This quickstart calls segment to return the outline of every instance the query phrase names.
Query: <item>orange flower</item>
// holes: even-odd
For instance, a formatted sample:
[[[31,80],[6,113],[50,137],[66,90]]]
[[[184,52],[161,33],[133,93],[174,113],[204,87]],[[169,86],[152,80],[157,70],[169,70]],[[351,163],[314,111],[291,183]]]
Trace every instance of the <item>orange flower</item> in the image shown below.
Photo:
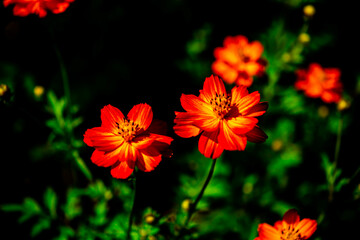
[[[87,130],[84,135],[84,141],[88,146],[96,148],[91,157],[92,162],[99,166],[106,167],[112,166],[111,173],[114,178],[119,178],[124,179],[130,176],[136,165],[141,171],[150,172],[158,165],[173,139],[169,137],[159,134],[165,131],[163,124],[159,121],[152,121],[153,117],[153,113],[151,107],[146,104],[138,104],[132,108],[125,118],[120,110],[110,105],[105,106],[101,111],[101,127],[97,127]]]
[[[258,120],[256,117],[263,115],[266,111],[268,107],[268,102],[260,102],[260,95],[257,91],[250,94],[245,86],[234,86],[231,92],[227,94],[223,81],[216,76],[206,78],[199,96],[182,94],[180,101],[186,112],[175,112],[176,116],[174,130],[177,135],[186,138],[192,137],[201,134],[198,147],[200,152],[206,157],[216,159],[221,155],[224,149],[229,150],[237,150],[242,151],[246,148],[247,141],[256,142],[262,142],[267,139],[267,135],[257,126]]]
[[[233,37],[230,36],[226,37],[223,43],[224,47],[219,47],[215,48],[214,53],[216,60],[212,65],[212,69],[214,73],[220,76],[226,83],[231,84],[235,82],[237,85],[241,85],[248,86],[252,85],[254,75],[259,75],[263,73],[266,64],[264,60],[260,58],[263,51],[263,47],[260,42],[256,41],[249,43],[247,37],[240,35]]]
[[[259,224],[258,229],[259,237],[255,238],[255,240],[280,240],[284,239],[291,240],[304,240],[309,238],[315,231],[317,227],[317,223],[316,220],[312,220],[307,218],[305,218],[300,221],[300,218],[296,210],[292,209],[287,211],[284,215],[282,220],[275,222],[274,227],[266,223]]]
[[[297,77],[298,78],[294,85],[297,90],[304,90],[306,96],[313,98],[321,98],[324,102],[329,103],[333,102],[337,103],[341,98],[342,88],[342,84],[340,80],[340,70],[336,68],[322,68],[318,63],[311,63],[308,70],[301,69],[296,71]]]
[[[51,10],[54,14],[58,14],[63,12],[68,8],[69,4],[70,3],[74,1],[75,0],[4,0],[3,4],[6,7],[11,4],[15,4],[15,6],[13,10],[13,14],[16,16],[24,17],[29,15],[30,14],[36,14],[41,18],[45,17],[47,14],[47,10]]]

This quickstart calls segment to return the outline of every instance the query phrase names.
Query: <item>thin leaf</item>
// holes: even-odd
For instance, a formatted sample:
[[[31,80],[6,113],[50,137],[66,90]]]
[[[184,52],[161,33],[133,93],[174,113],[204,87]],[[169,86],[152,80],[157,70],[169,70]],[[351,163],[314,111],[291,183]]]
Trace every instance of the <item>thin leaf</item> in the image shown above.
[[[52,218],[55,218],[56,216],[56,210],[58,199],[56,194],[52,188],[47,188],[47,189],[44,195],[44,203],[45,205],[48,209]]]
[[[81,171],[86,177],[87,179],[91,181],[92,179],[92,175],[82,158],[80,157],[78,151],[74,151],[73,150],[72,155],[74,159],[77,164],[77,165]]]

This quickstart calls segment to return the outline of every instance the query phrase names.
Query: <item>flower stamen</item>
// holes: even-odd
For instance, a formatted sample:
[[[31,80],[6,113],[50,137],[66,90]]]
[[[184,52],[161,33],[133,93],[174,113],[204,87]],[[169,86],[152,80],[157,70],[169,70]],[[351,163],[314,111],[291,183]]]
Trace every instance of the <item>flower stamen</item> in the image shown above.
[[[132,140],[135,136],[139,129],[139,124],[136,124],[134,121],[130,120],[124,119],[122,123],[120,123],[116,122],[116,126],[118,129],[119,130],[118,133],[124,140],[128,142]]]
[[[217,115],[219,118],[223,119],[228,112],[229,112],[231,108],[230,106],[231,100],[231,96],[227,96],[227,94],[225,93],[221,94],[217,94],[216,92],[216,96],[210,100],[210,104],[212,105],[213,109],[213,110]]]

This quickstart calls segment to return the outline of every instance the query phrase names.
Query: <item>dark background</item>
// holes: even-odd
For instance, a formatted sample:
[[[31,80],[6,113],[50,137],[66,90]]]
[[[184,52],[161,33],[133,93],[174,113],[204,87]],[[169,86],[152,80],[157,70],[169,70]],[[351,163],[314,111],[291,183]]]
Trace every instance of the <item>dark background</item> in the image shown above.
[[[21,202],[25,195],[40,199],[45,188],[50,185],[59,192],[65,192],[67,184],[85,186],[86,182],[82,177],[76,180],[69,178],[66,167],[61,164],[61,156],[45,161],[30,160],[34,149],[45,144],[51,130],[44,125],[44,121],[50,117],[43,107],[44,102],[31,101],[24,84],[25,76],[31,76],[37,85],[43,85],[45,90],[53,89],[58,96],[64,95],[59,65],[55,52],[55,46],[60,51],[69,76],[72,102],[80,107],[78,115],[83,116],[85,122],[76,129],[77,138],[81,138],[86,129],[100,125],[100,109],[108,103],[119,108],[126,114],[134,104],[146,102],[152,106],[155,118],[161,119],[167,122],[169,127],[169,135],[175,139],[172,145],[174,156],[187,151],[191,145],[196,144],[196,140],[182,141],[172,131],[174,111],[181,111],[179,98],[182,93],[197,93],[204,79],[212,73],[210,67],[207,75],[200,80],[179,68],[179,62],[188,57],[185,49],[186,43],[193,38],[193,32],[207,24],[212,28],[207,49],[200,55],[211,63],[214,59],[212,53],[214,48],[221,45],[225,36],[241,34],[246,36],[251,40],[255,40],[270,27],[272,21],[281,18],[286,18],[286,28],[296,30],[302,23],[302,7],[306,4],[300,4],[297,9],[277,1],[192,1],[188,0],[132,1],[85,1],[75,0],[64,13],[57,15],[49,13],[46,18],[41,19],[33,15],[24,18],[12,16],[12,6],[5,8],[0,6],[0,53],[1,77],[10,77],[14,79],[12,105],[0,105],[0,157],[1,161],[0,174],[1,204]],[[311,62],[321,62],[324,66],[340,68],[345,89],[351,92],[355,89],[358,73],[359,39],[357,35],[359,20],[356,8],[350,2],[328,1],[315,2],[316,13],[310,27],[310,33],[329,33],[333,35],[333,41],[325,47],[308,55],[303,65],[305,67]],[[161,162],[156,172],[149,173],[147,180],[159,186],[149,189],[145,186],[143,197],[150,193],[166,200],[161,202],[148,198],[138,201],[140,205],[148,201],[160,211],[165,211],[172,206],[172,197],[178,183],[176,158]],[[359,115],[354,110],[353,131],[345,133],[348,140],[344,140],[342,152],[344,157],[351,157],[355,162],[359,155],[353,155],[359,143],[357,135],[359,129],[356,123]],[[1,225],[2,235],[10,234],[12,239],[18,239],[27,235],[17,224],[17,215],[1,213]],[[89,161],[93,149],[84,146],[83,157],[95,177],[100,177],[109,173],[109,169],[99,168]],[[349,165],[355,167],[359,165],[349,161]]]

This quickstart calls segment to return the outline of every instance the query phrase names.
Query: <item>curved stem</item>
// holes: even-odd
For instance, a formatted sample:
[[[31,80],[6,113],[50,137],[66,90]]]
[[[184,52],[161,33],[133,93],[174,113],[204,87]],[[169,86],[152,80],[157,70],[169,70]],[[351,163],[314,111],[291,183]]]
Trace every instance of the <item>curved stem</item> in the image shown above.
[[[330,185],[329,188],[329,198],[328,196],[329,202],[332,202],[333,199],[334,187],[336,179],[337,167],[340,149],[341,144],[341,140],[343,121],[342,117],[340,114],[338,125],[337,133],[337,137],[336,142],[334,155],[333,170],[333,180]]]
[[[191,205],[189,210],[188,213],[184,226],[185,227],[187,226],[192,216],[196,209],[197,204],[198,204],[202,197],[206,188],[208,185],[213,175],[214,170],[217,159],[213,159],[213,161],[209,172],[207,177],[206,181],[205,181],[203,186],[194,203],[192,204]]]
[[[134,175],[135,175],[132,181],[133,181],[133,200],[132,198],[133,203],[129,218],[127,233],[127,235],[126,239],[129,240],[131,239],[131,233],[132,225],[134,214],[135,205],[136,197],[136,173],[134,169]]]

